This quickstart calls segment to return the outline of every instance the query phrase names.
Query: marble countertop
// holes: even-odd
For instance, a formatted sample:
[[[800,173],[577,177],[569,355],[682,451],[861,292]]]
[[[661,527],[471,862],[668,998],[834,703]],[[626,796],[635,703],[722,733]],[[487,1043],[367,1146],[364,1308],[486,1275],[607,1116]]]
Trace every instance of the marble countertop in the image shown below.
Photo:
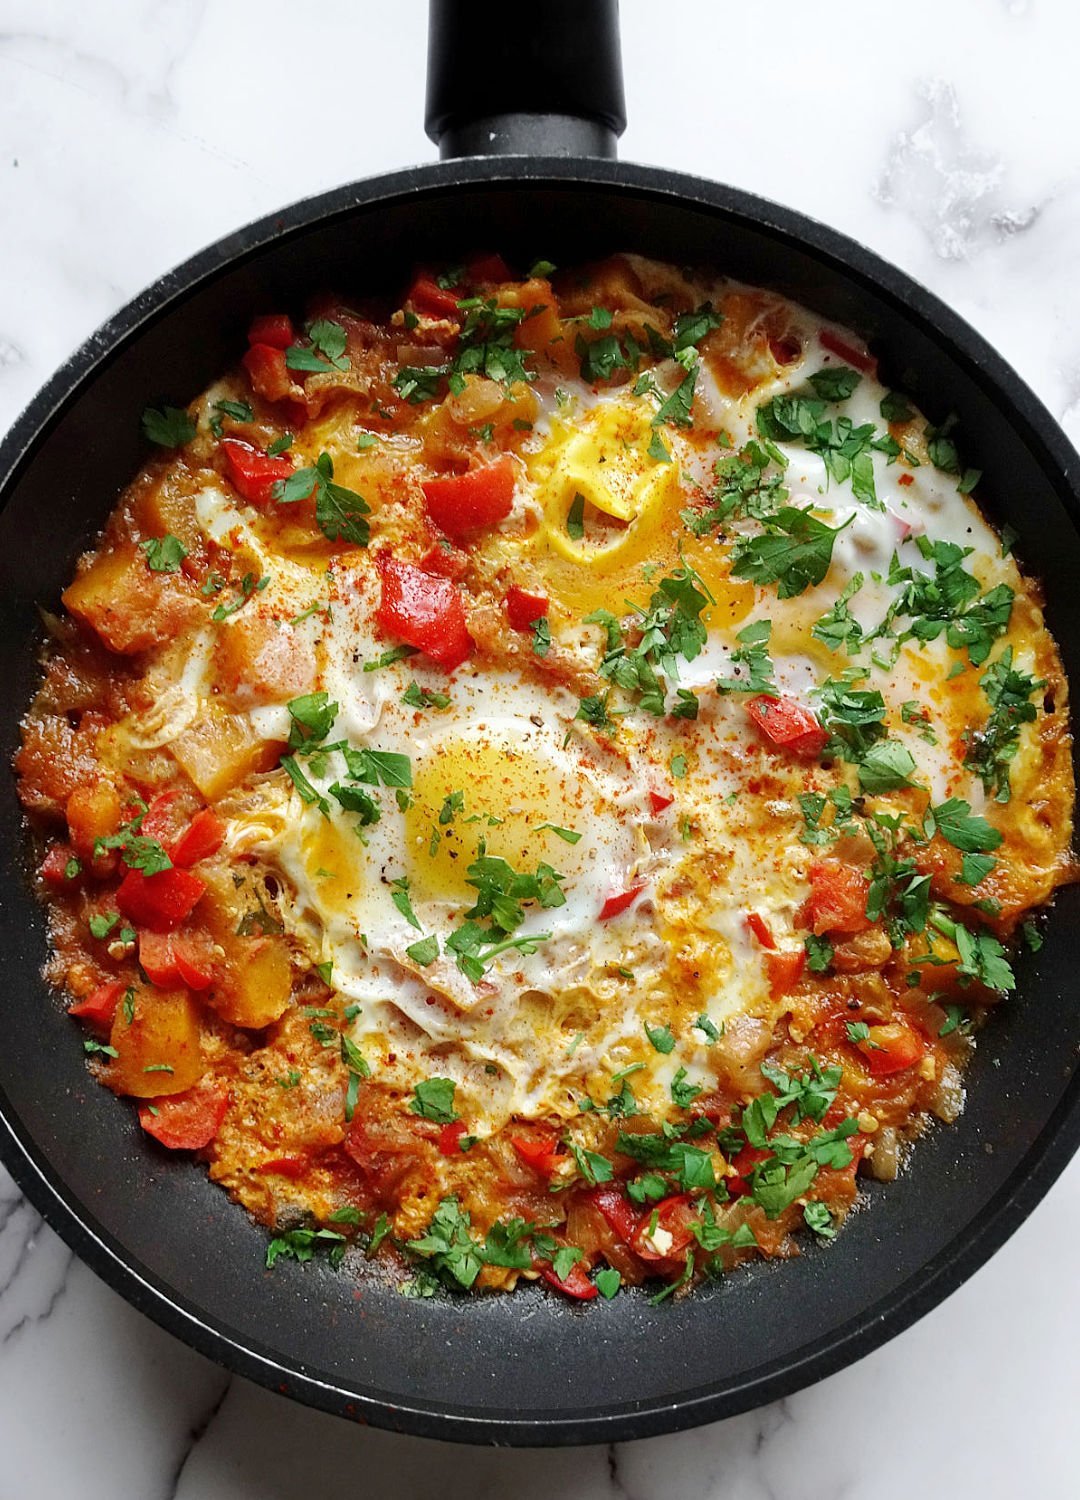
[[[354,1428],[229,1377],[139,1316],[74,1259],[0,1173],[0,1496],[79,1494],[82,1500],[282,1500],[357,1486],[371,1500],[413,1494],[647,1500],[938,1496],[1075,1496],[1080,1455],[1076,1405],[1080,1308],[1073,1247],[1080,1236],[1080,1160],[994,1260],[933,1314],[858,1365],[777,1405],[695,1432],[616,1447],[545,1453],[461,1449]],[[901,7],[832,0],[824,8],[778,0],[766,7],[672,0],[662,9],[630,0],[622,8],[629,124],[621,155],[724,179],[808,212],[862,240],[930,286],[990,338],[1080,440],[1080,95],[1075,72],[1080,13],[1071,0],[912,0]],[[421,127],[426,6],[331,0],[303,8],[282,0],[111,0],[107,7],[6,0],[0,30],[0,426],[6,425],[71,348],[148,282],[211,239],[291,199],[433,155]]]

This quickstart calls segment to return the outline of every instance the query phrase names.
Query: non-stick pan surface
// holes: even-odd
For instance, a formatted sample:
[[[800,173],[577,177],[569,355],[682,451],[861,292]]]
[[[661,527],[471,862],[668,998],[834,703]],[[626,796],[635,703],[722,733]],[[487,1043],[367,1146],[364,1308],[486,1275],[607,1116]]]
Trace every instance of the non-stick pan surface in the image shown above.
[[[399,1430],[467,1441],[538,1444],[625,1440],[730,1415],[814,1381],[882,1343],[958,1287],[1027,1215],[1066,1163],[1080,1139],[1080,1008],[1073,997],[1080,950],[1078,892],[1064,890],[1048,920],[1043,950],[1018,959],[1019,993],[990,1020],[970,1071],[968,1107],[958,1123],[923,1140],[909,1173],[884,1189],[874,1186],[837,1241],[783,1265],[750,1267],[684,1301],[652,1308],[640,1293],[581,1309],[533,1287],[511,1297],[406,1299],[386,1280],[289,1262],[264,1270],[265,1234],[208,1182],[202,1167],[157,1150],[125,1108],[86,1075],[81,1038],[39,976],[46,949],[43,917],[31,894],[20,814],[11,791],[1,800],[0,945],[6,983],[0,1067],[0,1156],[50,1224],[119,1292],[181,1338],[252,1379],[330,1411]],[[984,341],[926,292],[852,242],[797,215],[705,181],[610,162],[546,158],[447,162],[344,188],[261,221],[205,251],[132,303],[82,348],[39,395],[0,448],[0,669],[6,688],[0,726],[4,758],[17,748],[19,715],[36,685],[39,605],[51,605],[142,458],[137,416],[149,401],[186,402],[234,359],[253,311],[302,306],[316,289],[396,292],[414,262],[451,261],[472,249],[495,249],[524,266],[540,255],[565,264],[621,248],[711,266],[781,290],[864,334],[880,357],[886,378],[908,390],[935,420],[957,410],[967,456],[985,470],[984,501],[992,516],[1017,528],[1023,563],[1045,581],[1049,617],[1070,674],[1080,682],[1080,495],[1075,454],[1043,407]]]

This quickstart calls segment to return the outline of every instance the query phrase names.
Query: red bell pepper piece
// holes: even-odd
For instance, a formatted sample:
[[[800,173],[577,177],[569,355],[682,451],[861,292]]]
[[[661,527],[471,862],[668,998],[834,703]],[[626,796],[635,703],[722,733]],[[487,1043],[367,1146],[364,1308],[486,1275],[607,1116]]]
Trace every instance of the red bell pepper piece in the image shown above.
[[[734,1200],[749,1193],[749,1177],[754,1167],[760,1162],[769,1158],[771,1154],[768,1150],[758,1148],[746,1144],[729,1163],[735,1170],[736,1175],[727,1177],[725,1180],[730,1198]]]
[[[287,365],[284,350],[269,344],[260,343],[251,346],[242,357],[242,363],[249,377],[253,390],[266,401],[273,402],[302,396],[302,390]]]
[[[893,1022],[888,1024],[869,1026],[867,1037],[856,1044],[870,1073],[876,1077],[886,1077],[908,1069],[920,1062],[924,1054],[925,1045],[918,1033],[902,1022]]]
[[[599,920],[608,920],[627,910],[633,903],[645,887],[645,882],[639,882],[623,892],[609,897],[604,902],[599,914]]]
[[[288,478],[293,472],[293,463],[286,455],[270,456],[237,439],[226,439],[220,444],[225,456],[229,479],[244,499],[255,505],[267,505],[272,498],[272,489],[275,484]]]
[[[461,289],[447,289],[440,287],[430,275],[422,272],[418,274],[406,298],[417,311],[436,318],[455,318],[460,319],[462,315],[457,304]]]
[[[173,864],[182,868],[187,868],[201,860],[209,857],[219,850],[225,838],[225,827],[221,819],[209,809],[200,809],[172,845],[169,851]]]
[[[81,874],[81,869],[71,876],[67,872],[73,860],[78,861],[72,845],[65,843],[56,843],[51,846],[44,858],[40,868],[40,874],[46,883],[56,889],[71,889]]]
[[[561,1153],[557,1151],[558,1139],[554,1133],[541,1127],[532,1127],[528,1134],[516,1134],[510,1136],[510,1143],[524,1162],[542,1175],[549,1177],[559,1163]]]
[[[150,981],[158,987],[171,988],[177,985],[185,985],[194,990],[209,988],[214,976],[213,958],[208,933],[166,933],[143,930],[139,935],[139,962]]]
[[[650,1262],[665,1261],[679,1258],[689,1245],[693,1236],[690,1225],[696,1218],[688,1194],[672,1195],[648,1210],[640,1217],[631,1242],[631,1247],[638,1256]],[[654,1233],[661,1237],[662,1250],[653,1237]],[[670,1245],[665,1239],[670,1235]],[[656,1226],[653,1230],[654,1218]]]
[[[768,925],[759,913],[752,912],[745,915],[744,920],[746,926],[764,949],[775,950],[777,945]]]
[[[507,455],[492,463],[463,473],[424,481],[422,486],[429,515],[437,527],[449,537],[454,538],[474,529],[495,524],[511,511],[515,482],[514,461]]]
[[[419,565],[422,571],[451,579],[456,582],[463,578],[468,569],[468,558],[466,554],[454,547],[447,541],[439,541],[423,557]]]
[[[307,1155],[282,1155],[259,1163],[258,1171],[266,1173],[271,1173],[295,1180],[304,1176],[311,1164]]]
[[[869,352],[860,349],[828,330],[824,329],[818,333],[821,345],[849,365],[865,373],[874,374],[877,368],[877,361]]]
[[[383,554],[377,562],[382,584],[382,595],[376,614],[380,628],[422,651],[439,665],[450,671],[460,665],[471,653],[474,644],[467,628],[463,603],[459,591],[450,580],[425,572],[416,566]]]
[[[539,1268],[542,1276],[554,1287],[565,1295],[575,1300],[590,1300],[598,1296],[598,1289],[589,1278],[584,1264],[580,1261],[573,1264],[565,1279],[560,1279],[555,1272],[554,1267],[549,1264],[541,1264]]]
[[[654,816],[657,816],[667,808],[672,805],[675,799],[670,795],[650,790],[648,796],[651,810]]]
[[[867,930],[872,924],[866,913],[869,883],[861,871],[838,860],[828,859],[813,862],[809,873],[811,892],[805,907],[805,916],[815,934],[835,933],[850,936]]]
[[[459,1142],[461,1137],[466,1133],[466,1127],[464,1122],[459,1119],[443,1126],[440,1131],[438,1141],[439,1151],[446,1156],[455,1157],[461,1154]]]
[[[140,833],[157,841],[167,847],[176,836],[181,825],[181,818],[177,811],[176,805],[181,794],[179,790],[173,789],[156,794],[150,801],[139,827]]]
[[[765,971],[773,998],[780,998],[790,992],[801,978],[806,964],[806,952],[804,948],[790,950],[779,950],[765,953],[763,957]]]
[[[143,1129],[168,1148],[178,1150],[196,1150],[204,1148],[216,1137],[229,1107],[229,1092],[223,1085],[215,1083],[197,1085],[182,1093],[157,1099],[152,1106],[145,1104],[139,1107],[139,1122]]]
[[[68,1014],[93,1024],[107,1026],[111,1024],[117,1007],[126,987],[122,980],[111,980],[100,985],[87,996],[69,1007]]]
[[[549,601],[546,597],[530,593],[514,585],[508,589],[506,596],[506,607],[509,624],[515,631],[524,632],[530,631],[533,623],[547,613]]]
[[[156,932],[169,932],[181,923],[192,911],[206,889],[204,881],[185,870],[170,868],[150,875],[136,869],[128,870],[116,893],[117,905],[121,913],[139,927],[144,927]]]
[[[638,1229],[638,1213],[623,1192],[614,1186],[602,1186],[594,1189],[586,1195],[591,1202],[600,1212],[620,1240],[629,1247]]]
[[[296,342],[297,334],[291,319],[287,314],[265,314],[255,318],[250,325],[247,336],[250,345],[263,345],[282,350],[286,349]]]
[[[775,745],[801,758],[813,758],[820,754],[829,737],[812,711],[792,698],[761,695],[747,701],[745,705],[748,714],[758,729]]]

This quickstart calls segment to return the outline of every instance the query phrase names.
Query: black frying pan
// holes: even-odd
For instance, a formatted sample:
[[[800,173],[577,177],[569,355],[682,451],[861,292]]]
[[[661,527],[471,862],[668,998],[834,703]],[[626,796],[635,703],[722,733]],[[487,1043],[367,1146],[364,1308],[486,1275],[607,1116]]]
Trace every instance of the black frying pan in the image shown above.
[[[1065,1165],[1080,1138],[1079,1015],[1072,982],[1080,957],[1080,891],[1060,895],[1040,954],[1019,959],[1019,994],[993,1015],[969,1074],[969,1105],[957,1125],[923,1140],[909,1174],[870,1197],[836,1243],[781,1266],[755,1265],[685,1301],[653,1308],[637,1293],[581,1310],[534,1288],[503,1298],[406,1300],[384,1282],[288,1263],[262,1270],[265,1235],[191,1164],[156,1150],[128,1111],[86,1075],[80,1035],[38,977],[46,949],[44,921],[28,887],[25,837],[12,790],[0,802],[5,854],[0,880],[0,947],[6,986],[0,1064],[0,1155],[37,1208],[84,1259],[131,1302],[204,1353],[272,1388],[357,1420],[441,1438],[529,1445],[622,1440],[714,1420],[784,1394],[836,1370],[894,1335],[959,1286],[1024,1219]],[[1045,581],[1049,618],[1073,681],[1080,682],[1080,488],[1076,454],[1040,403],[997,353],[935,298],[858,245],[796,214],[719,185],[612,160],[623,117],[614,0],[552,0],[520,22],[488,0],[433,0],[428,125],[449,160],[342,188],[262,220],[209,248],[133,301],[76,353],[29,406],[0,448],[0,651],[3,757],[10,758],[37,676],[38,604],[51,605],[142,459],[138,417],[146,403],[189,400],[234,360],[253,312],[303,305],[314,289],[399,291],[413,263],[453,261],[472,249],[498,250],[524,267],[541,255],[564,265],[622,248],[717,269],[776,288],[866,336],[891,384],[905,388],[934,420],[958,412],[966,452],[987,474],[981,493],[995,519],[1016,526],[1025,565]]]

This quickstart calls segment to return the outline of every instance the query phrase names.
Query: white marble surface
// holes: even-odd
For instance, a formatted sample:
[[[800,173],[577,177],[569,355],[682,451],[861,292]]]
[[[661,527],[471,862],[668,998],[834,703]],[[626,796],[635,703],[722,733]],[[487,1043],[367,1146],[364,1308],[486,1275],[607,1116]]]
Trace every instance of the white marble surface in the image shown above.
[[[80,1500],[270,1500],[359,1491],[372,1500],[408,1495],[639,1500],[938,1497],[1071,1497],[1080,1492],[1075,1247],[1080,1239],[1080,1162],[990,1265],[929,1318],[853,1368],[777,1406],[689,1434],[608,1449],[526,1454],[450,1448],[346,1426],[228,1377],[133,1312],[69,1254],[5,1180],[0,1185],[0,1497],[80,1495]],[[1076,74],[1080,14],[1072,0],[908,0],[905,5],[774,0],[767,6],[696,0],[623,0],[624,53],[631,118],[622,155],[724,178],[807,211],[862,239],[934,288],[994,341],[1080,440],[1080,94]],[[426,8],[419,1],[161,0],[1,0],[0,34],[0,424],[7,422],[72,347],[142,286],[210,239],[290,199],[432,155],[421,129]]]

